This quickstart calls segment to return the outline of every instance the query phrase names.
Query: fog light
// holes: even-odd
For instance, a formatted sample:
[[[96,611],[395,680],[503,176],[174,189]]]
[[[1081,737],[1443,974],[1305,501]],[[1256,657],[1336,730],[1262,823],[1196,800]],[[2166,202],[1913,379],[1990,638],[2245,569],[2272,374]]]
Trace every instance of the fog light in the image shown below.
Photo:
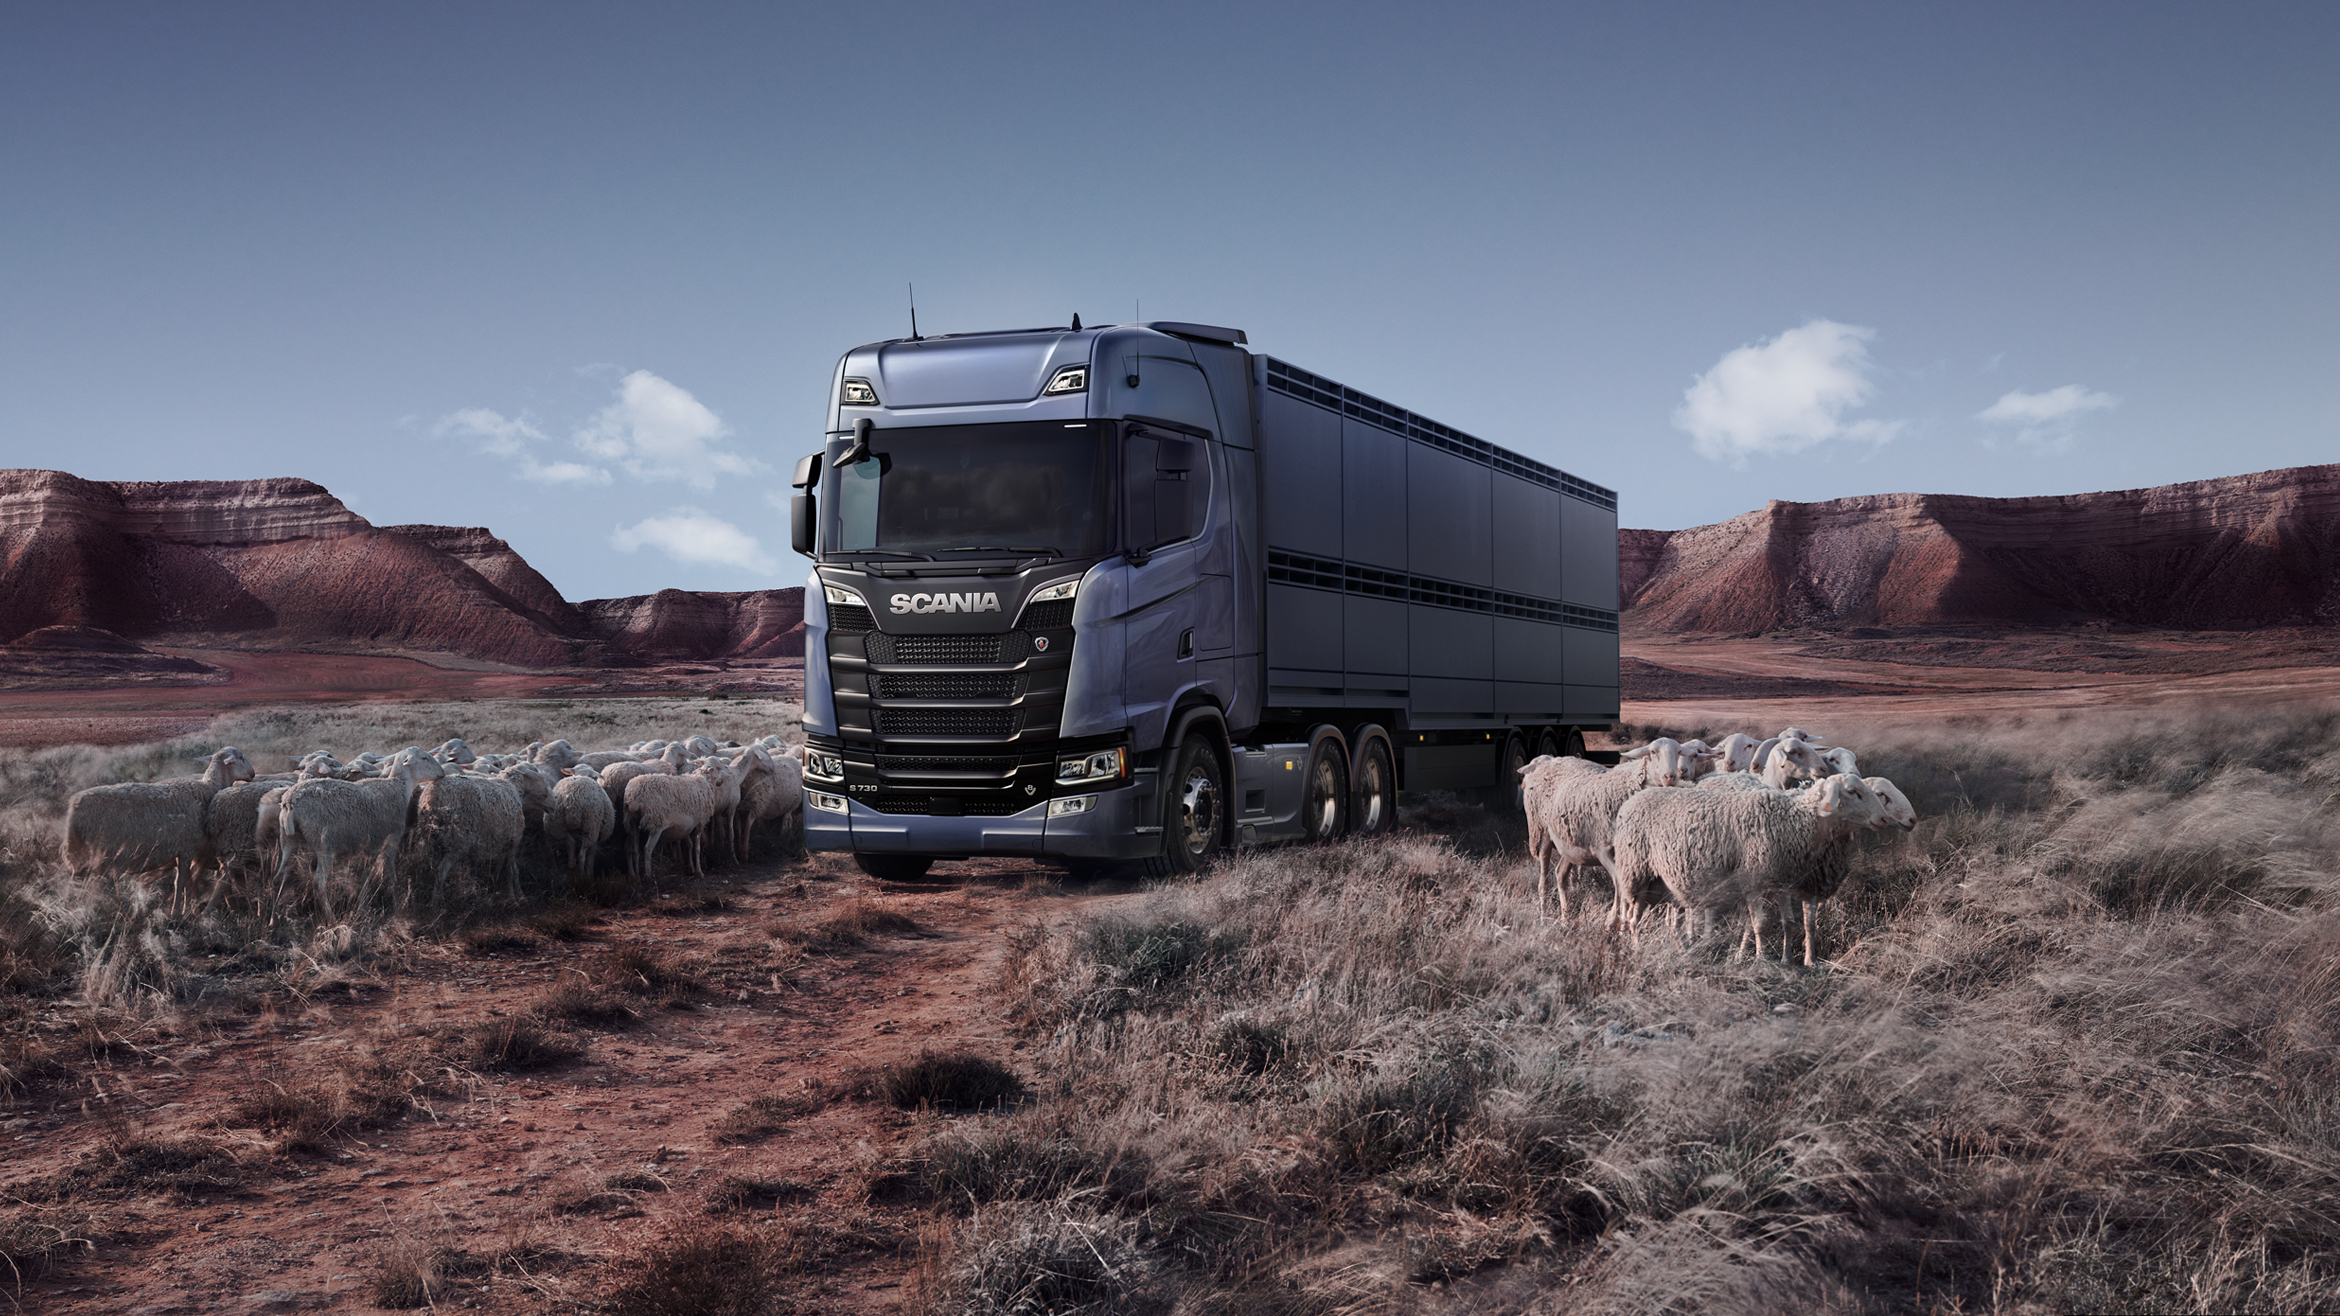
[[[809,807],[819,810],[840,814],[849,814],[849,807],[845,797],[819,792],[806,792],[806,802]]]
[[[1047,817],[1052,818],[1067,816],[1089,812],[1094,808],[1097,796],[1078,796],[1051,800],[1047,809]]]

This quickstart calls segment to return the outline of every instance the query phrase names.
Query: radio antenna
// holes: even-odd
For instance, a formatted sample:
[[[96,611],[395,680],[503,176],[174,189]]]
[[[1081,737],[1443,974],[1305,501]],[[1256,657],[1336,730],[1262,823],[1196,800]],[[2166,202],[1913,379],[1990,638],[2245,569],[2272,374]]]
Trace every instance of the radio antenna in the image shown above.
[[[917,326],[915,303],[915,292],[914,283],[908,284],[911,325],[912,330],[911,341],[919,341],[920,337]]]

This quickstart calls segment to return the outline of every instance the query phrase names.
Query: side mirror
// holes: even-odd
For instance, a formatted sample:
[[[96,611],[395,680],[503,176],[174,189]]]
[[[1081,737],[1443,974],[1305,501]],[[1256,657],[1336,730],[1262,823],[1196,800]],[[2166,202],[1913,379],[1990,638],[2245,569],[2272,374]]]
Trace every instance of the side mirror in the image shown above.
[[[823,453],[814,453],[801,458],[795,467],[790,486],[799,490],[808,490],[819,481]]]
[[[816,534],[815,499],[811,493],[801,493],[792,496],[790,504],[791,539],[793,550],[808,557],[814,555]]]

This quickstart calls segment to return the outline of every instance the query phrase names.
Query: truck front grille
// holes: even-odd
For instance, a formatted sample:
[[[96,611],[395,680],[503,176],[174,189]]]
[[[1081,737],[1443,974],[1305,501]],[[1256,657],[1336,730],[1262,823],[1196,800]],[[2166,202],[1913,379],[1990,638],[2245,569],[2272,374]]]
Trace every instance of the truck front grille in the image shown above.
[[[874,629],[874,620],[871,610],[864,606],[843,604],[830,604],[829,609],[830,625],[833,631],[840,634],[867,632]]]
[[[944,802],[941,812],[946,816],[993,817],[1010,816],[1034,805],[1037,801],[1026,798],[960,799],[953,797],[940,797]],[[882,813],[895,814],[930,815],[936,813],[936,797],[900,795],[863,796],[860,801]]]
[[[1055,600],[1028,605],[1019,622],[1020,628],[1029,631],[1069,629],[1072,624],[1074,600]]]
[[[1020,692],[1020,679],[1014,674],[909,675],[883,674],[872,676],[872,694],[880,700],[1005,700],[1015,698]]]
[[[1015,757],[939,756],[881,755],[876,758],[880,772],[924,773],[929,772],[955,772],[1001,774],[1013,772],[1019,764]]]
[[[874,632],[865,638],[868,660],[881,665],[922,665],[1012,663],[1021,662],[1029,653],[1029,637],[1019,630],[1003,634],[981,635],[895,635]]]
[[[924,736],[928,735],[1004,737],[1016,733],[1019,711],[1014,709],[881,709],[875,710],[876,730],[882,736]]]

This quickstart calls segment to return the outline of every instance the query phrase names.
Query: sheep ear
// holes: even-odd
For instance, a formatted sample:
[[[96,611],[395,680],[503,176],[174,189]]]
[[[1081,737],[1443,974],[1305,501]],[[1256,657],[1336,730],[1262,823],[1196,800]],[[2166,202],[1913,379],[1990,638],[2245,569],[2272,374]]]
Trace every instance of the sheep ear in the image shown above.
[[[1620,756],[1621,760],[1637,760],[1643,758],[1653,751],[1655,745],[1650,745],[1623,752]]]

